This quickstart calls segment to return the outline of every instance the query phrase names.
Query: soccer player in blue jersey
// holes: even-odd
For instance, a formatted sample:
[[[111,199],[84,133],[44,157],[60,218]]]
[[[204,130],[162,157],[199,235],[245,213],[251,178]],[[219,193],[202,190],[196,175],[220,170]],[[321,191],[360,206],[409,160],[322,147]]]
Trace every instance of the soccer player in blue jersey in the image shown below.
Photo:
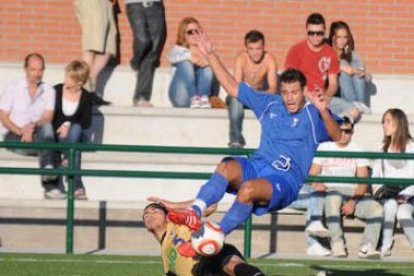
[[[239,85],[221,62],[207,36],[202,29],[195,36],[200,50],[206,57],[215,75],[228,94],[237,99],[252,110],[260,122],[262,131],[259,147],[251,157],[225,157],[217,167],[215,172],[207,182],[202,186],[191,207],[186,209],[170,210],[168,217],[173,222],[177,224],[186,225],[193,230],[199,229],[201,225],[201,215],[208,206],[221,200],[226,192],[236,194],[236,199],[219,224],[223,232],[227,234],[247,220],[251,212],[257,215],[261,215],[284,208],[297,198],[298,192],[306,179],[315,152],[319,143],[332,140],[336,141],[340,139],[341,132],[336,120],[341,120],[330,112],[328,98],[322,91],[306,94],[306,78],[303,73],[295,69],[286,69],[281,76],[281,84],[280,95],[259,93],[242,81]],[[190,242],[187,247],[189,254],[193,254]],[[305,93],[309,100],[306,100]]]

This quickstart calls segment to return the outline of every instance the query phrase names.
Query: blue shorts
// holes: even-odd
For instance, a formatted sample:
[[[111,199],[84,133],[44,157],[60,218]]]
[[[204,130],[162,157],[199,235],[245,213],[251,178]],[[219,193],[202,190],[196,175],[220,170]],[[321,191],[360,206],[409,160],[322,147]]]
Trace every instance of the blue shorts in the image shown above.
[[[243,157],[227,157],[222,160],[224,162],[231,160],[237,161],[241,165],[242,173],[242,185],[249,180],[260,178],[268,179],[272,186],[272,195],[270,202],[267,206],[261,205],[254,205],[252,212],[257,215],[263,215],[267,213],[282,209],[291,204],[297,197],[298,193],[288,182],[282,172],[274,168],[266,162],[255,159],[250,159]],[[237,191],[233,190],[228,190],[226,191],[237,195]]]

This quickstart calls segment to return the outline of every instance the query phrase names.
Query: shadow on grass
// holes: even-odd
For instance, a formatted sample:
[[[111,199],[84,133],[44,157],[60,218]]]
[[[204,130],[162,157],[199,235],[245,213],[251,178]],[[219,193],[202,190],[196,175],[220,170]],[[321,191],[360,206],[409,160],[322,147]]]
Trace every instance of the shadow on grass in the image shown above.
[[[351,270],[344,268],[328,268],[321,266],[315,265],[311,265],[310,267],[315,270],[320,271],[318,275],[318,273],[315,275],[332,276],[351,276],[349,275],[356,276],[404,276],[403,274],[391,272],[388,272],[387,269],[378,268],[374,269],[362,269],[361,267],[361,271]]]

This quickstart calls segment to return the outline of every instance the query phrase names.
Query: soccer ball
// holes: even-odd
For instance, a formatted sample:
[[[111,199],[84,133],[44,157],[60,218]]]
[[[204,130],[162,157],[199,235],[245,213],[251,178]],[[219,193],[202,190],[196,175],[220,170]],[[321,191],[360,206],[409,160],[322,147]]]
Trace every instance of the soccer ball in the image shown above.
[[[205,222],[198,231],[193,232],[191,240],[192,241],[192,245],[194,249],[199,255],[204,256],[211,256],[215,255],[219,253],[223,246],[224,240],[224,234],[219,225],[211,222]]]

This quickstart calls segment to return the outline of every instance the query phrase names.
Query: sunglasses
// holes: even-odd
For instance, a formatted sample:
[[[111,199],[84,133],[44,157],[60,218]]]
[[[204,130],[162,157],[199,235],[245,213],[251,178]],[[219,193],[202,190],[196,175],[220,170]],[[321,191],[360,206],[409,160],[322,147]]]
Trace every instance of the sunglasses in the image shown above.
[[[191,35],[198,34],[198,29],[190,29],[186,31],[187,36],[188,35]]]
[[[353,129],[342,129],[340,130],[346,134],[352,134],[353,133]]]
[[[323,36],[324,34],[324,32],[322,31],[308,31],[307,34],[309,36]]]

